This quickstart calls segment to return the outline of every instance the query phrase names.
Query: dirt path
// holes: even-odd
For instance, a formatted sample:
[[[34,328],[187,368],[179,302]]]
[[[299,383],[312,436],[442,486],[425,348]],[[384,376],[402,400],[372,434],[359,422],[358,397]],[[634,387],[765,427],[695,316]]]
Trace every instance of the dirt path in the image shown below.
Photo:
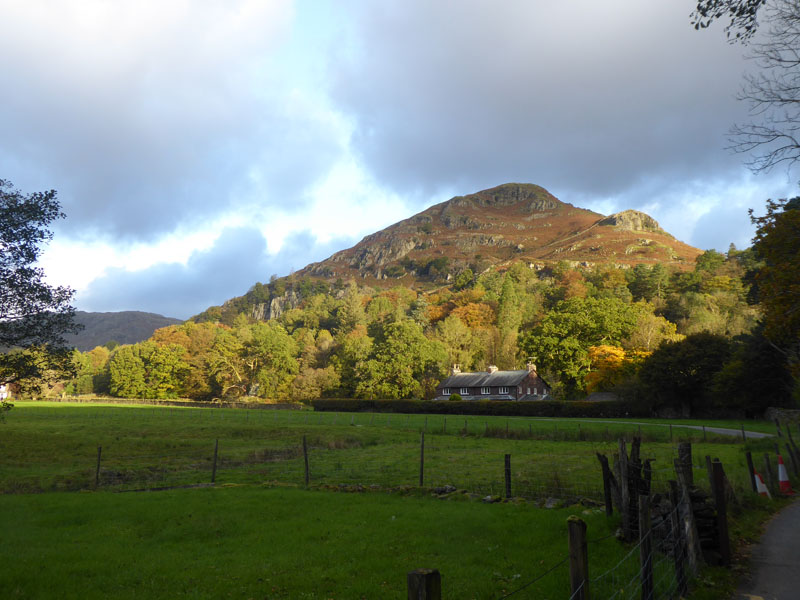
[[[796,501],[784,509],[770,521],[758,545],[754,547],[750,562],[752,573],[746,582],[739,587],[735,596],[736,600],[792,600],[800,598],[800,501]]]

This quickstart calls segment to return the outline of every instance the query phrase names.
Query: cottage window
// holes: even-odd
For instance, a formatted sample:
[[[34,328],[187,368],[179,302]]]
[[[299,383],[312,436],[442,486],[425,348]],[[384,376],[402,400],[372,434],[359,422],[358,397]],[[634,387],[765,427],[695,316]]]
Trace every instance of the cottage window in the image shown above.
[[[442,395],[450,395],[451,393],[451,392],[450,388],[443,388],[442,391]]]
[[[502,394],[508,394],[509,392],[509,388],[507,387],[500,387],[499,389],[499,393]]]
[[[481,390],[481,394],[487,395],[491,394],[491,388],[489,387],[482,387]]]
[[[531,389],[529,386],[527,389],[527,394],[530,395],[531,393]]]
[[[470,395],[470,393],[469,388],[460,388],[460,393],[463,397],[465,395]]]

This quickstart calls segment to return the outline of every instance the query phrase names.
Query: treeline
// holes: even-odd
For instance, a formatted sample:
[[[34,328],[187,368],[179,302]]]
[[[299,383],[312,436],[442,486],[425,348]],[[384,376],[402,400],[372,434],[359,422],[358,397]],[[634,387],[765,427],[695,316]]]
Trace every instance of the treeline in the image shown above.
[[[503,272],[489,271],[476,275],[469,267],[453,275],[453,285],[425,295],[402,287],[380,290],[309,279],[288,278],[254,286],[233,318],[226,304],[226,318],[204,320],[160,329],[147,342],[111,349],[100,347],[74,356],[78,376],[65,387],[69,394],[97,393],[125,397],[215,399],[253,399],[308,402],[320,397],[429,399],[451,365],[460,364],[462,371],[482,370],[492,363],[502,369],[520,368],[532,356],[559,400],[579,399],[592,392],[611,392],[649,408],[684,414],[732,412],[756,414],[771,405],[791,405],[800,394],[796,359],[797,331],[788,336],[769,309],[775,292],[767,278],[786,274],[771,272],[773,260],[763,242],[741,252],[732,245],[726,255],[712,250],[699,256],[692,271],[672,271],[659,264],[622,269],[611,266],[577,267],[562,263],[537,271],[520,262]],[[300,303],[271,321],[255,321],[251,316],[250,303],[275,298],[277,292],[294,294]],[[760,224],[760,232],[783,214],[783,205],[777,204],[770,221]],[[796,254],[796,239],[787,247]]]

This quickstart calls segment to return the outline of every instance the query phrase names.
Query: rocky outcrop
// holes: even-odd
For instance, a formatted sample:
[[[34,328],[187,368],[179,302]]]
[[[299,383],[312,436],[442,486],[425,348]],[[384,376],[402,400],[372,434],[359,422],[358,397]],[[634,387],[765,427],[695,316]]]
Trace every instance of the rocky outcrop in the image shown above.
[[[642,212],[634,210],[626,210],[621,212],[611,215],[599,221],[598,225],[607,225],[614,226],[620,229],[631,231],[639,231],[662,232],[662,231],[657,221],[648,215]]]
[[[417,247],[422,243],[416,237],[408,238],[393,238],[389,238],[376,244],[364,244],[349,261],[349,265],[361,269],[376,267],[383,267],[391,262],[399,260],[406,256],[409,252]]]
[[[253,305],[251,309],[250,316],[254,319],[262,321],[266,320],[277,319],[286,311],[300,306],[301,300],[300,296],[293,291],[286,291],[283,295],[274,297],[267,303],[258,303]]]

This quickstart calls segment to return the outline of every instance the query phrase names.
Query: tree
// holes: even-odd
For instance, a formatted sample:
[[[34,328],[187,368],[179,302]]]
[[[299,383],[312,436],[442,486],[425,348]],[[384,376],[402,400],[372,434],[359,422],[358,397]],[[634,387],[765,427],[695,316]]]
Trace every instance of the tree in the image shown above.
[[[731,20],[725,30],[730,41],[739,41],[746,42],[755,32],[758,26],[756,17],[759,10],[766,2],[766,0],[698,0],[695,11],[691,14],[691,21],[696,29],[707,28],[713,21],[727,16]]]
[[[80,330],[80,326],[74,322],[75,309],[70,304],[73,294],[71,288],[50,286],[45,283],[43,269],[34,266],[41,253],[41,247],[53,238],[49,228],[50,222],[64,217],[54,190],[24,194],[7,181],[0,179],[0,347],[5,351],[0,357],[0,381],[34,393],[39,391],[45,382],[68,379],[74,372],[72,366],[72,354],[63,336]]]
[[[416,323],[408,319],[388,324],[384,332],[384,339],[375,344],[371,358],[360,365],[359,373],[360,377],[356,385],[356,393],[359,397],[396,398],[421,397],[430,393],[446,371],[447,352],[441,343],[426,338],[421,327]]]
[[[795,380],[795,393],[800,400],[800,196],[789,200],[767,201],[767,215],[753,218],[751,210],[751,220],[757,227],[753,248],[764,263],[755,275],[755,284],[763,313],[764,335],[785,357],[785,363]]]
[[[731,356],[732,344],[726,337],[705,332],[690,335],[680,341],[662,344],[652,355],[645,360],[639,373],[644,389],[645,397],[649,398],[655,409],[668,407],[687,417],[697,413],[712,414],[714,407],[712,403],[712,382]]]
[[[733,151],[752,155],[745,162],[753,172],[766,172],[778,165],[784,165],[789,169],[800,161],[800,4],[795,0],[772,0],[765,9],[765,20],[769,28],[763,40],[751,45],[750,57],[760,69],[757,73],[747,75],[739,99],[748,102],[753,122],[735,126],[730,131]]]
[[[584,379],[589,370],[590,362],[588,353],[591,346],[608,345],[618,346],[633,333],[636,327],[639,309],[616,298],[572,298],[561,302],[547,314],[539,325],[521,338],[520,347],[528,356],[535,357],[546,368],[554,370],[570,392],[584,390]]]
[[[764,263],[755,276],[755,281],[758,288],[758,295],[764,315],[766,337],[779,345],[800,340],[800,197],[789,200],[767,201],[767,214],[762,217],[753,217],[750,210],[751,220],[757,227],[753,247]]]

